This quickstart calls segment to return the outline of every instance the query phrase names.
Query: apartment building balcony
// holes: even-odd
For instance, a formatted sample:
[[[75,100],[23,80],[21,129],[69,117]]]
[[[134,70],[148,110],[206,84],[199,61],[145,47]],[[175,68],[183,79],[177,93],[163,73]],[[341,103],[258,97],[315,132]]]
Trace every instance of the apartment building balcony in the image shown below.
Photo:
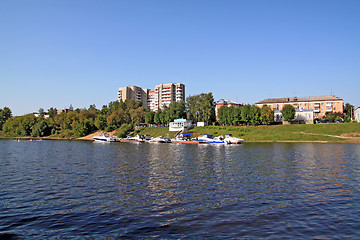
[[[317,113],[321,112],[320,111],[320,108],[314,108],[314,112]]]
[[[332,110],[332,107],[326,107],[326,112],[332,112],[333,108]]]

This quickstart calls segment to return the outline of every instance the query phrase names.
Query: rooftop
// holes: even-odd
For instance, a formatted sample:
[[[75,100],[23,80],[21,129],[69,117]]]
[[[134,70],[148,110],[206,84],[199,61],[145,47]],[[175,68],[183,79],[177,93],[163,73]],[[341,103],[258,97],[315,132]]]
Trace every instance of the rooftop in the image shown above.
[[[314,96],[312,97],[301,97],[283,98],[275,98],[265,99],[256,103],[257,104],[278,103],[297,102],[307,102],[326,101],[341,101],[343,100],[339,97],[333,96]]]
[[[215,103],[218,104],[231,104],[229,105],[234,104],[241,104],[243,103],[239,103],[235,101],[233,101],[227,100],[221,99]]]

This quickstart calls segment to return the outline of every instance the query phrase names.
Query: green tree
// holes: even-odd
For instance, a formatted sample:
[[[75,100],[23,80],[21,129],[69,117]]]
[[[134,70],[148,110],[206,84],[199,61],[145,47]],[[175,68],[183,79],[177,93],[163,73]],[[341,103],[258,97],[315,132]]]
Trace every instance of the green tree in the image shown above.
[[[82,137],[89,134],[94,131],[95,131],[95,127],[94,122],[92,118],[88,119],[86,119],[81,121],[74,126],[73,128],[73,132],[76,137]]]
[[[255,105],[252,105],[250,109],[250,121],[251,125],[255,126],[260,124],[261,118],[261,109]]]
[[[219,124],[224,125],[231,126],[236,126],[240,124],[241,122],[241,109],[233,106],[227,107],[228,106],[223,106],[219,108],[218,113],[218,120]]]
[[[42,119],[46,113],[45,112],[43,108],[40,108],[39,111],[39,115]]]
[[[94,123],[97,128],[97,129],[102,130],[104,130],[107,126],[107,119],[105,115],[99,114],[95,120]]]
[[[123,124],[119,129],[117,133],[117,135],[119,138],[123,138],[126,137],[127,133],[133,129],[133,125],[129,123],[130,124]]]
[[[328,121],[334,123],[336,121],[336,117],[335,114],[331,113],[333,112],[330,112],[326,113],[325,119],[330,120]]]
[[[351,119],[353,119],[354,115],[354,106],[349,103],[346,103],[344,107],[344,115],[348,116]]]
[[[111,114],[111,115],[107,117],[107,124],[110,129],[115,129],[119,128],[122,124],[126,123],[130,123],[131,120],[129,114],[125,111],[123,109],[119,109],[115,111]]]
[[[241,113],[241,108],[235,107],[233,107],[231,113],[232,125],[233,125],[237,126],[241,124],[242,120]]]
[[[0,130],[1,130],[4,124],[8,119],[12,117],[12,113],[10,109],[11,108],[5,107],[2,109],[0,109]]]
[[[146,113],[145,116],[145,123],[148,124],[154,124],[154,114],[155,116],[154,112],[150,111]]]
[[[267,105],[263,105],[261,109],[261,120],[262,124],[268,125],[272,123],[274,120],[274,111]]]
[[[179,102],[175,102],[171,103],[169,107],[166,112],[167,116],[167,121],[170,122],[174,121],[174,119],[186,118],[186,109],[184,100]]]
[[[57,114],[57,109],[52,107],[49,109],[48,110],[49,118],[54,119]]]
[[[101,110],[100,113],[102,115],[106,116],[110,115],[110,110],[107,105],[103,105]]]
[[[96,106],[97,105],[94,104],[90,105],[88,109],[89,111],[93,110],[97,111]]]
[[[29,136],[31,135],[33,126],[37,123],[37,121],[36,117],[32,114],[28,114],[22,116],[8,119],[3,126],[3,132],[11,135],[20,136]]]
[[[87,128],[86,123],[87,122],[83,121],[78,123],[73,127],[73,131],[76,137],[80,137],[85,136],[87,132]]]
[[[160,116],[162,112],[163,111],[159,110],[154,114],[154,122],[157,124],[161,124],[161,121]]]
[[[132,124],[135,125],[139,125],[139,124],[144,122],[145,118],[145,112],[144,108],[140,106],[141,107],[139,107],[135,109],[131,109],[130,108],[129,113],[131,120]]]
[[[295,109],[292,105],[288,104],[286,105],[285,105],[281,111],[282,115],[284,120],[289,122],[292,121],[295,117]]]
[[[227,106],[221,106],[218,110],[218,123],[221,125],[227,125],[227,113],[229,109]]]
[[[243,122],[247,125],[249,125],[251,120],[252,115],[251,114],[251,105],[249,104],[244,105],[241,109],[241,117]]]
[[[216,120],[215,113],[215,104],[212,93],[202,93],[199,95],[191,96],[186,99],[186,106],[188,118],[189,118],[194,122],[206,122],[207,124],[211,124],[212,122]]]
[[[42,119],[37,122],[37,123],[32,126],[32,129],[31,136],[35,137],[39,137],[48,136],[51,134],[51,127],[49,125],[48,121],[44,119]]]
[[[163,124],[167,124],[169,119],[168,118],[167,114],[166,113],[166,109],[167,111],[166,107],[165,110],[160,112],[159,115],[160,123]]]

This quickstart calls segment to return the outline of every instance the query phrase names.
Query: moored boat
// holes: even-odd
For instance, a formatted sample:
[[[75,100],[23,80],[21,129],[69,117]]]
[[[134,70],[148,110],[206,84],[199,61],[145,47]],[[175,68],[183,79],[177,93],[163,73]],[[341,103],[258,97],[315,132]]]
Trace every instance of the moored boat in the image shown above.
[[[226,143],[231,144],[240,144],[245,140],[243,139],[242,139],[234,137],[230,134],[226,134],[224,140]]]
[[[168,141],[160,136],[158,137],[153,138],[147,142],[151,143],[165,143]]]
[[[209,143],[213,141],[213,136],[209,134],[204,134],[204,135],[194,138],[193,141],[196,141]]]
[[[209,142],[211,143],[220,144],[226,144],[228,143],[224,141],[224,137],[223,136],[220,136],[213,138],[213,140]]]
[[[106,133],[102,133],[98,136],[95,136],[93,137],[94,141],[101,142],[115,142],[116,140],[116,138]]]
[[[127,138],[119,140],[122,142],[143,142],[147,141],[146,136],[139,134],[138,134],[134,137],[128,136]]]

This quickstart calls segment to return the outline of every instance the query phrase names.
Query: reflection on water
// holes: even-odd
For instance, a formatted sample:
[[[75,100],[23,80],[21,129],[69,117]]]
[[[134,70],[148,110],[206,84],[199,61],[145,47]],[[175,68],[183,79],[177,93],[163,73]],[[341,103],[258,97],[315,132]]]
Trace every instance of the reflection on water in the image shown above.
[[[355,144],[269,143],[251,143],[230,146],[169,144],[135,144],[131,143],[99,144],[84,142],[52,141],[36,142],[18,142],[0,139],[0,236],[10,236],[22,238],[61,238],[66,237],[87,238],[204,238],[208,239],[229,238],[354,238],[359,235],[359,204],[360,146]]]

